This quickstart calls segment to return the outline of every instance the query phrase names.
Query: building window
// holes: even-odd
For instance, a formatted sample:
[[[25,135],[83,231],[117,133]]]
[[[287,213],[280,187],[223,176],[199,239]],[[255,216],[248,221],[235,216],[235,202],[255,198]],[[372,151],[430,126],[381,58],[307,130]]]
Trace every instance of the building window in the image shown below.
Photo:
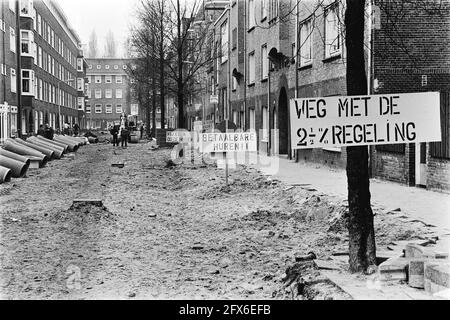
[[[116,98],[121,99],[122,97],[122,89],[116,89]]]
[[[108,70],[110,69],[110,65],[105,65],[105,69]]]
[[[25,16],[32,17],[33,9],[33,0],[20,0],[20,14],[21,16]]]
[[[255,53],[253,52],[249,54],[248,61],[249,62],[248,66],[249,70],[248,68],[249,73],[248,84],[253,84],[255,81]]]
[[[16,93],[17,91],[17,85],[16,70],[12,68],[10,70],[10,74],[11,84],[10,82],[11,88],[11,92]]]
[[[13,0],[9,0],[9,9],[13,12],[15,12],[15,2],[17,1]]]
[[[110,104],[106,104],[105,107],[105,112],[111,114],[112,112],[112,105]]]
[[[102,104],[95,104],[95,113],[102,113]]]
[[[223,63],[228,60],[228,21],[226,21],[222,24],[221,29],[221,47],[222,49],[221,58],[222,56],[221,61]]]
[[[255,0],[249,0],[248,5],[248,28],[249,30],[255,27]]]
[[[88,65],[88,69],[90,69],[90,70],[94,67],[92,65]]]
[[[269,133],[269,111],[267,107],[263,107],[262,110],[262,140],[267,142],[268,141]]]
[[[105,92],[105,98],[112,98],[112,89],[106,89]]]
[[[101,76],[95,76],[95,83],[98,84],[102,83],[101,78]]]
[[[10,27],[10,51],[15,52],[16,52],[16,39],[15,32],[14,28]]]
[[[121,114],[122,112],[122,104],[117,104],[116,107],[116,113]]]
[[[270,1],[269,16],[270,16],[269,19],[272,20],[278,17],[278,12],[279,0],[267,0]]]
[[[95,89],[95,98],[97,99],[101,99],[102,94],[102,90],[100,89]]]
[[[126,70],[127,69],[127,65],[123,65],[123,70]]]
[[[265,19],[267,16],[267,1],[269,0],[261,0],[261,20]]]
[[[39,85],[38,92],[39,90],[38,95],[38,96],[40,100],[43,100],[43,83],[42,79],[39,79]]]
[[[237,80],[235,76],[233,76],[232,79],[232,91],[235,91],[237,88]]]
[[[22,72],[22,94],[25,95],[34,95],[34,80],[35,82],[34,76],[34,72],[33,70],[23,69]]]
[[[123,76],[117,75],[116,78],[116,83],[121,84],[123,82],[122,77]]]
[[[338,7],[337,2],[325,9],[324,18],[325,16],[325,58],[326,58],[340,54],[341,46],[340,47],[339,24],[338,11]]]
[[[249,112],[249,124],[250,130],[255,130],[255,109],[250,109]]]
[[[117,70],[118,70],[118,65],[114,65],[114,69]]]
[[[101,65],[97,65],[97,69],[100,70],[101,69]]]
[[[77,78],[77,91],[83,91],[84,89],[84,79],[82,78]]]
[[[91,105],[87,104],[86,103],[85,112],[87,113],[91,113]]]
[[[234,28],[232,31],[232,50],[236,49],[237,47],[237,39],[238,41],[237,36],[238,38],[237,33],[237,28]]]
[[[81,58],[77,58],[77,71],[82,72],[83,72],[83,59]]]
[[[266,44],[261,47],[261,68],[262,72],[261,77],[262,75],[262,80],[264,80],[268,78],[268,66],[269,68],[268,61],[269,63],[267,49],[267,44]]]
[[[109,75],[105,76],[105,83],[112,83],[112,76],[107,76]]]
[[[310,18],[300,24],[300,37],[299,41],[300,47],[300,56],[299,58],[300,66],[308,65],[312,63],[312,31],[313,33],[312,24],[312,19]]]

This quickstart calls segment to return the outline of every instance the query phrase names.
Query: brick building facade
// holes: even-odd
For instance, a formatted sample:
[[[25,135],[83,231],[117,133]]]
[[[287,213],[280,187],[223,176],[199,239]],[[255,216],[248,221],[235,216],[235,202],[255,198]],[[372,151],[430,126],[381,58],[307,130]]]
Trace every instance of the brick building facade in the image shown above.
[[[130,81],[127,72],[130,63],[130,59],[104,58],[96,58],[94,59],[87,59],[88,69],[86,74],[88,82],[87,94],[88,100],[86,104],[86,115],[88,128],[101,129],[105,129],[115,122],[119,122],[122,113],[128,116],[139,114],[139,104],[136,102],[130,89]]]
[[[381,26],[373,31],[373,93],[400,93],[437,91],[441,96],[441,121],[442,143],[429,143],[379,146],[371,148],[372,172],[374,176],[406,184],[411,186],[418,185],[433,189],[450,191],[450,147],[449,143],[450,73],[450,2],[428,1],[422,3],[393,1],[380,1],[374,3],[379,7]]]
[[[77,84],[84,82],[84,71],[83,55],[81,49],[80,40],[76,32],[71,27],[65,14],[56,2],[52,0],[20,1],[24,7],[21,11],[20,21],[21,27],[20,34],[22,94],[22,107],[21,122],[22,132],[30,134],[37,132],[39,125],[47,123],[54,128],[60,129],[64,123],[75,124],[82,124],[84,112],[82,103],[77,98],[84,95],[84,87]]]
[[[0,3],[0,42],[2,45],[0,49],[0,112],[0,144],[4,142],[7,138],[17,134],[17,129],[19,97],[17,89],[18,83],[17,73],[18,71],[18,62],[16,33],[18,33],[17,26],[17,14],[18,10],[16,1],[2,1]]]
[[[288,101],[294,97],[305,98],[346,95],[346,59],[345,36],[343,25],[345,10],[345,1],[328,0],[320,3],[310,0],[299,1],[277,0],[234,0],[229,2],[219,1],[206,1],[211,4],[223,4],[221,14],[215,21],[211,46],[216,50],[216,58],[208,70],[208,89],[205,101],[212,97],[219,103],[205,103],[205,120],[213,120],[217,125],[229,113],[229,119],[244,130],[254,129],[258,132],[259,151],[271,154],[288,154],[300,162],[307,161],[344,169],[346,165],[346,148],[309,149],[292,152],[290,144],[290,126]],[[449,134],[449,76],[450,50],[449,44],[450,30],[449,3],[437,0],[404,3],[400,1],[373,0],[367,2],[366,51],[366,72],[368,79],[368,93],[379,94],[437,91],[441,92],[442,143],[379,146],[370,148],[370,168],[373,176],[414,186],[419,185],[432,189],[450,191],[449,161],[450,157]]]

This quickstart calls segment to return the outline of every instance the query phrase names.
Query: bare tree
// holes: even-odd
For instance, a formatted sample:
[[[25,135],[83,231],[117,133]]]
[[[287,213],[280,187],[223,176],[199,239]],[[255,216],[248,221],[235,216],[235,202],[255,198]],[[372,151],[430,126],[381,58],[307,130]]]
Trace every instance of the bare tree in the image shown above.
[[[369,183],[368,150],[368,146],[359,146],[357,147],[347,147],[347,168],[348,190],[349,214],[348,224],[349,236],[349,258],[350,270],[353,272],[360,272],[365,271],[371,266],[376,266],[376,253],[373,214],[370,201],[371,197]],[[346,35],[345,39],[347,54],[347,95],[367,95],[367,80],[365,72],[364,37],[365,5],[365,0],[347,0],[347,5],[345,17],[345,25]]]
[[[109,30],[106,36],[105,48],[104,53],[104,57],[108,58],[112,58],[116,57],[116,44],[114,34],[111,30]]]
[[[89,51],[89,58],[97,58],[99,53],[98,50],[98,44],[97,35],[95,30],[93,30],[90,36],[88,47]]]

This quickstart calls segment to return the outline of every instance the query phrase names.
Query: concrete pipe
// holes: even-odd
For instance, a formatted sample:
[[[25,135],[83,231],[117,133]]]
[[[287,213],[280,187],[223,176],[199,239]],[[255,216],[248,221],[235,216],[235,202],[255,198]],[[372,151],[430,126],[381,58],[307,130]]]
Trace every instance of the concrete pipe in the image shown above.
[[[68,145],[64,143],[58,142],[57,141],[48,139],[42,136],[38,135],[36,138],[40,139],[42,141],[49,143],[51,143],[60,147],[64,148],[64,152],[68,152]]]
[[[24,145],[41,152],[42,153],[46,155],[51,159],[57,158],[56,157],[55,153],[53,150],[28,142],[25,141],[19,138],[15,138],[14,140],[18,143]]]
[[[13,139],[8,139],[5,143],[3,147],[6,150],[22,155],[29,157],[31,156],[34,157],[39,158],[41,162],[41,166],[44,166],[49,160],[48,156],[34,149],[18,143]]]
[[[0,166],[0,184],[11,181],[11,169],[10,169],[6,167]]]
[[[0,166],[2,166],[11,169],[12,177],[17,178],[19,178],[24,177],[28,169],[29,165],[29,164],[6,157],[2,155],[0,155]]]
[[[81,146],[83,144],[80,140],[76,139],[75,138],[70,136],[58,135],[58,137],[69,142],[72,142],[79,146]]]
[[[42,147],[47,148],[54,151],[55,153],[56,158],[59,159],[61,158],[64,152],[64,148],[48,143],[45,142],[40,140],[35,137],[30,137],[26,140],[32,143]]]
[[[67,144],[70,147],[68,148],[70,152],[76,152],[78,149],[78,145],[75,143],[71,141],[66,140],[66,139],[60,137],[60,136],[56,136],[55,135],[54,140],[58,142]]]
[[[0,155],[2,155],[13,159],[19,161],[27,163],[29,166],[31,161],[29,157],[26,157],[10,151],[3,149],[0,148]]]

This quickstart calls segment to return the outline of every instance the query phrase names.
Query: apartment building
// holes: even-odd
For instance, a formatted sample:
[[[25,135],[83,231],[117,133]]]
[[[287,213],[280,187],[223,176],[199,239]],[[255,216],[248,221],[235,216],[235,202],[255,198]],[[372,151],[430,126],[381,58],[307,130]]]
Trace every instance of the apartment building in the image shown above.
[[[19,97],[17,89],[18,83],[17,72],[18,74],[18,66],[17,43],[16,34],[18,33],[17,26],[17,16],[16,12],[19,10],[18,5],[15,1],[2,1],[0,3],[0,41],[2,45],[0,49],[0,127],[0,145],[8,138],[17,134],[17,129]]]
[[[436,143],[427,143],[378,146],[371,148],[372,172],[375,177],[383,178],[412,186],[417,185],[432,189],[450,192],[450,53],[450,2],[436,0],[421,2],[384,1],[377,0],[373,2],[380,15],[379,24],[372,29],[373,48],[372,67],[373,72],[371,89],[373,94],[384,94],[433,91],[440,92],[442,142]]]
[[[20,46],[18,46],[21,56],[21,122],[22,132],[30,134],[36,133],[40,124],[47,123],[54,128],[60,129],[65,122],[72,125],[81,123],[84,115],[83,105],[78,97],[84,95],[84,87],[76,85],[84,81],[84,71],[83,55],[80,43],[80,39],[75,31],[71,26],[65,14],[56,1],[50,0],[25,0],[20,2],[21,6],[20,15]]]
[[[127,69],[131,61],[128,59],[104,58],[96,58],[87,60],[88,69],[86,74],[88,82],[87,94],[88,100],[85,107],[88,128],[101,129],[105,129],[114,122],[118,122],[122,114],[136,118],[140,114],[139,109],[139,105],[136,100],[130,87],[130,80],[127,73]]]
[[[290,139],[289,100],[295,97],[306,98],[346,95],[346,59],[345,36],[343,25],[346,2],[331,0],[320,2],[312,0],[293,1],[283,0],[234,0],[226,3],[222,1],[208,1],[210,7],[223,6],[220,16],[215,21],[211,46],[216,53],[214,62],[207,71],[208,78],[205,121],[212,119],[217,124],[226,116],[241,129],[254,129],[258,132],[259,151],[270,154],[287,155],[299,162],[312,162],[339,168],[346,168],[346,148],[311,149],[292,151]],[[373,176],[414,186],[418,185],[437,190],[450,191],[449,96],[449,73],[450,49],[448,45],[450,30],[449,3],[436,0],[427,1],[422,3],[412,2],[373,0],[367,2],[366,51],[366,72],[368,79],[368,90],[369,94],[439,91],[441,95],[441,112],[442,142],[404,145],[384,145],[370,148],[370,168]]]

